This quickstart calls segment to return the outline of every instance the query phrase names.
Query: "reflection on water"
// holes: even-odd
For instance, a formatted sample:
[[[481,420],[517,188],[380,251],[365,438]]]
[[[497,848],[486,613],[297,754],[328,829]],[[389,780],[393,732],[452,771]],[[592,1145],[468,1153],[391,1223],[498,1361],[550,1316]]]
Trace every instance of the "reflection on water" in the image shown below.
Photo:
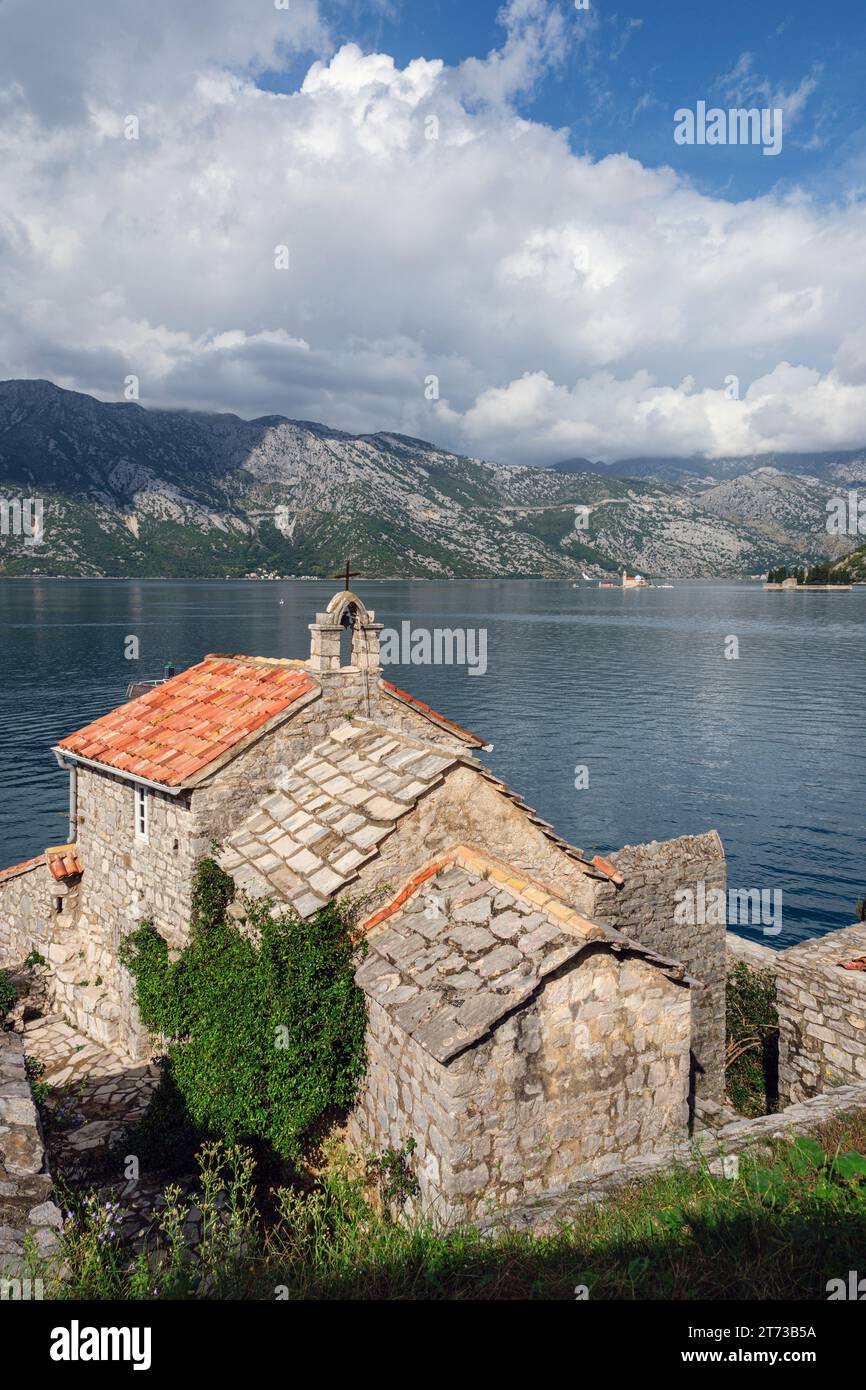
[[[545,581],[359,582],[359,591],[385,625],[487,629],[487,672],[474,678],[454,667],[392,666],[388,676],[496,745],[484,759],[566,837],[590,852],[717,827],[728,852],[732,887],[783,889],[784,926],[778,945],[854,921],[854,901],[866,893],[866,743],[862,734],[866,630],[866,588],[847,594],[767,594],[757,585],[683,583],[670,591],[604,591]],[[130,679],[158,677],[169,659],[180,669],[210,651],[306,656],[309,624],[335,589],[332,582],[0,581],[0,631],[3,645],[0,712],[0,866],[25,858],[66,835],[66,779],[48,750],[58,738],[122,701]],[[124,659],[125,637],[140,638],[139,662]],[[739,660],[725,660],[725,638],[738,637]],[[576,790],[578,766],[588,768],[589,786]]]

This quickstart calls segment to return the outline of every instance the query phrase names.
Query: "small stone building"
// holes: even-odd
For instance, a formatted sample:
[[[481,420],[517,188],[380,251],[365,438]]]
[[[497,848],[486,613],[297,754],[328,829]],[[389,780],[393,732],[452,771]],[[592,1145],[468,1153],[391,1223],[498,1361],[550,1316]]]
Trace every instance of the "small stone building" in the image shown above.
[[[369,954],[355,977],[368,996],[368,1066],[363,1090],[349,1124],[355,1146],[376,1153],[415,1141],[412,1169],[419,1184],[418,1207],[444,1222],[479,1219],[615,1169],[630,1155],[652,1153],[687,1133],[691,1035],[690,982],[683,969],[580,915],[547,889],[464,845],[418,873],[369,923]]]
[[[466,1174],[485,1169],[492,1201],[543,1190],[684,1131],[684,1095],[720,1099],[723,1091],[725,931],[719,924],[685,927],[676,923],[677,891],[686,884],[725,888],[725,853],[715,831],[589,857],[563,838],[480,760],[490,744],[383,678],[378,624],[357,595],[343,590],[310,625],[310,652],[302,658],[212,654],[59,741],[54,753],[69,774],[70,840],[0,874],[0,965],[17,965],[34,949],[48,959],[50,1002],[83,1033],[127,1058],[145,1057],[152,1043],[140,1027],[129,976],[119,962],[119,942],[147,917],[175,951],[189,939],[193,870],[215,841],[241,895],[269,895],[309,917],[336,894],[389,903],[396,884],[409,896],[423,866],[444,862],[442,893],[451,926],[477,929],[423,947],[447,955],[401,959],[398,992],[420,990],[438,1018],[425,1017],[422,1037],[392,999],[378,998],[368,974],[373,1065],[358,1121],[367,1116],[369,1140],[406,1141],[419,1115],[411,1105],[421,1074],[383,1100],[387,1057],[414,1058],[450,1118],[424,1127],[425,1182],[439,1203],[473,1211],[483,1198]],[[486,1156],[483,1115],[465,1091],[467,1114],[458,1117],[446,1097],[472,1073],[490,1107]],[[371,963],[402,930],[398,914],[370,923]],[[468,944],[486,937],[486,910],[519,927],[489,952]],[[454,1025],[454,1046],[432,1045],[433,1032]],[[455,845],[490,862],[454,860]],[[460,970],[438,969],[441,960],[463,954]],[[508,1134],[519,1137],[508,1164],[503,1160]]]

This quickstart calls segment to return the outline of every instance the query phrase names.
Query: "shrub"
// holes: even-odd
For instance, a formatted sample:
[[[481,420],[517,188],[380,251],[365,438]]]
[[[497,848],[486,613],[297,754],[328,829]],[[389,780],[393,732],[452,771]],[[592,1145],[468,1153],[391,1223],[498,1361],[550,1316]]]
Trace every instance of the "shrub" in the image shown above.
[[[270,898],[247,903],[248,920],[244,932],[224,913],[235,887],[212,860],[204,860],[196,873],[192,938],[177,960],[170,961],[166,943],[148,922],[125,939],[121,957],[133,976],[143,1024],[165,1038],[171,1075],[193,1124],[226,1142],[265,1140],[280,1156],[297,1159],[315,1123],[332,1108],[351,1103],[365,1066],[366,1000],[353,981],[359,948],[348,903],[330,904],[306,921],[290,909],[276,911]]]
[[[7,971],[0,969],[0,1023],[5,1018],[17,1000],[17,991]]]
[[[738,962],[728,976],[726,992],[726,1091],[735,1108],[744,1115],[755,1116],[774,1110],[778,1097],[778,1023],[775,976],[771,970],[751,969],[743,962]]]
[[[818,1127],[816,1138],[800,1137],[745,1151],[733,1178],[715,1176],[705,1164],[658,1173],[592,1204],[574,1201],[550,1227],[536,1232],[498,1221],[486,1232],[462,1224],[446,1229],[423,1217],[396,1220],[371,1205],[357,1158],[334,1154],[313,1190],[299,1185],[278,1187],[267,1214],[256,1204],[252,1181],[252,1155],[241,1147],[206,1144],[200,1152],[201,1192],[192,1197],[201,1214],[202,1242],[189,1254],[182,1241],[190,1202],[169,1186],[157,1223],[161,1240],[136,1256],[122,1246],[119,1233],[121,1213],[114,1202],[73,1204],[63,1231],[66,1282],[49,1286],[49,1296],[78,1300],[159,1299],[457,1300],[574,1299],[579,1285],[591,1300],[824,1300],[861,1259],[866,1218],[866,1111]]]

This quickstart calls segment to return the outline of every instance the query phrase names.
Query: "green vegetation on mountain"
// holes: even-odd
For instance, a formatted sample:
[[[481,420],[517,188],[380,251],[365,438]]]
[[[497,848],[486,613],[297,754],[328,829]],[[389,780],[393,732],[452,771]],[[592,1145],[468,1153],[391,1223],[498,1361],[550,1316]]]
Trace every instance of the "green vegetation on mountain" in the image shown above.
[[[151,410],[134,403],[104,403],[43,381],[0,381],[0,501],[31,498],[44,501],[44,538],[0,533],[0,575],[167,577],[333,574],[351,553],[355,568],[370,576],[467,577],[502,576],[576,577],[588,569],[594,578],[627,566],[649,575],[698,576],[750,574],[774,564],[799,565],[833,556],[824,527],[823,490],[766,468],[747,487],[741,478],[717,487],[688,473],[686,483],[622,477],[600,465],[582,471],[500,466],[445,451],[422,440],[389,433],[358,435],[274,416],[248,421],[233,415]]]
[[[849,582],[846,576],[848,565],[844,563],[834,566],[828,563],[824,563],[792,569],[782,566],[768,570],[767,583],[781,584],[789,579],[796,579],[797,585],[843,585]]]

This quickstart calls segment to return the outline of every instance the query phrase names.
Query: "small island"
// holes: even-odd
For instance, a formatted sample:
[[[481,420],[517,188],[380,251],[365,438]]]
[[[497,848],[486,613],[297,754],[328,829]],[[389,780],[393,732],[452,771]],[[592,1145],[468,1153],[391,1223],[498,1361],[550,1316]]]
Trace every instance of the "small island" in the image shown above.
[[[776,590],[796,590],[818,592],[849,592],[852,586],[847,580],[848,576],[844,570],[825,563],[789,570],[784,566],[770,570],[763,585],[763,589]]]

